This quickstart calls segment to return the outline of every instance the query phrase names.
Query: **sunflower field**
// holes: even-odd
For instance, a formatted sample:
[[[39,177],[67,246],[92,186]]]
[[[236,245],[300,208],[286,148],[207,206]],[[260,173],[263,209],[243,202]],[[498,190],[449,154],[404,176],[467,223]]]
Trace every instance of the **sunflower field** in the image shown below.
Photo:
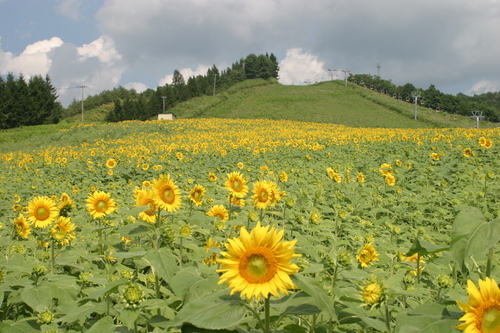
[[[500,332],[500,267],[498,257],[500,235],[499,198],[500,188],[499,129],[408,129],[352,128],[338,125],[276,120],[188,119],[171,121],[127,122],[103,125],[89,124],[72,127],[14,150],[0,150],[0,332],[268,332]]]

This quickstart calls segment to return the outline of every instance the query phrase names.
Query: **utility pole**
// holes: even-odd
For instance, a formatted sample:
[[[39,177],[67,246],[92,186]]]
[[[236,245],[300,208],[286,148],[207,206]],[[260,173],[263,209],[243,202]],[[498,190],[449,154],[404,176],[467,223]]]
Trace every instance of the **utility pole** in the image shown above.
[[[381,64],[379,63],[377,63],[378,76],[380,79],[380,72]]]
[[[473,116],[469,117],[472,119],[475,119],[476,121],[476,129],[479,129],[479,121],[484,119],[483,115],[482,117],[483,111],[472,111]]]
[[[347,77],[349,72],[350,74],[350,70],[348,69],[343,69],[342,72],[344,72],[345,78],[345,86],[347,86]]]
[[[419,97],[421,97],[421,96],[420,92],[416,91],[414,91],[413,93],[412,91],[412,96],[414,99],[414,119],[417,120],[417,102]]]
[[[84,88],[88,87],[84,85],[79,86],[77,87],[82,89],[82,92],[81,105],[82,113],[81,121],[83,124],[84,120]]]
[[[163,115],[165,112],[165,102],[166,96],[163,96],[161,97],[163,101]]]
[[[214,74],[214,85],[213,92],[213,96],[215,96],[216,81],[216,76],[217,78],[218,74]]]

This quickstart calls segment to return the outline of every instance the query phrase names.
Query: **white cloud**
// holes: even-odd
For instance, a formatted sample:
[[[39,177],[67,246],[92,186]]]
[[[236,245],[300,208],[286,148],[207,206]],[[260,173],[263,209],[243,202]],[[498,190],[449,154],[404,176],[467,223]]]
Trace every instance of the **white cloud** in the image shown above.
[[[108,66],[113,65],[122,58],[118,52],[115,47],[114,41],[108,36],[104,35],[89,44],[85,44],[78,48],[78,53],[81,57],[78,61],[83,62],[90,57],[95,57],[99,58],[100,62]]]
[[[54,7],[58,13],[59,12],[62,15],[68,17],[73,20],[76,21],[80,19],[81,18],[80,13],[80,11],[81,1],[77,0],[59,0],[59,3]]]
[[[313,83],[320,81],[330,80],[333,73],[333,79],[339,78],[338,73],[336,72],[330,72],[325,66],[325,62],[318,59],[318,56],[314,55],[309,52],[303,52],[301,48],[291,48],[286,51],[286,57],[280,61],[279,82],[283,84],[295,84],[295,85],[307,83]]]
[[[207,72],[210,67],[206,65],[200,64],[194,71],[190,68],[186,68],[179,70],[187,84],[188,78],[193,76],[195,77],[199,75],[206,75]],[[169,74],[162,78],[159,82],[159,86],[163,86],[166,84],[172,84],[173,74]]]
[[[466,91],[466,94],[471,96],[476,94],[478,95],[483,94],[489,92],[495,92],[500,91],[500,82],[498,81],[482,80],[472,86],[472,88]]]
[[[134,89],[137,93],[141,93],[149,88],[144,84],[139,82],[131,82],[124,85],[124,88],[129,89]]]
[[[0,73],[3,75],[11,72],[16,75],[22,72],[25,77],[29,77],[35,75],[44,75],[48,72],[52,62],[49,56],[50,51],[59,47],[64,43],[59,37],[53,37],[49,40],[45,40],[39,41],[27,46],[21,54],[17,56],[10,52],[5,52],[0,49]]]

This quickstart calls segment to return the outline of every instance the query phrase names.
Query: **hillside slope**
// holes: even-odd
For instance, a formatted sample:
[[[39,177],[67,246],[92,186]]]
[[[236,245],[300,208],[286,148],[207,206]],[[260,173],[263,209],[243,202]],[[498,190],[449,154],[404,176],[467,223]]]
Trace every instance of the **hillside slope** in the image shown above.
[[[418,106],[418,120],[414,120],[414,106],[410,103],[397,100],[350,83],[346,88],[343,81],[330,81],[307,86],[287,86],[279,84],[269,84],[238,88],[237,86],[230,90],[215,96],[206,96],[194,99],[177,105],[168,111],[175,113],[178,118],[208,118],[283,119],[303,121],[335,123],[353,127],[421,128],[442,127],[475,127],[475,122],[467,117],[452,115]],[[492,127],[493,125],[482,122],[481,127]]]

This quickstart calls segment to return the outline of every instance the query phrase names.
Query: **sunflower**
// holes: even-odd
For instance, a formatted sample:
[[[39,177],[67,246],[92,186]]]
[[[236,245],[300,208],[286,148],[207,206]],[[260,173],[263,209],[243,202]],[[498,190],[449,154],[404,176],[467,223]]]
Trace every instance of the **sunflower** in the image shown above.
[[[392,173],[393,170],[391,164],[385,163],[383,163],[380,167],[380,172],[384,175],[386,175]]]
[[[484,145],[485,148],[490,149],[492,147],[493,143],[494,142],[490,139],[486,139],[486,141]]]
[[[56,222],[52,227],[50,231],[51,236],[53,240],[57,243],[61,245],[68,245],[75,237],[75,227],[68,217],[60,216],[56,221]]]
[[[488,277],[484,280],[479,279],[479,290],[471,280],[468,280],[467,290],[469,298],[469,304],[456,301],[461,310],[466,313],[458,320],[465,322],[455,327],[460,330],[463,330],[468,333],[495,333],[500,332],[500,291],[498,285],[495,280]]]
[[[213,239],[211,236],[206,242],[205,248],[205,252],[212,252],[212,254],[204,259],[204,263],[208,266],[211,266],[216,264],[217,262],[218,254],[214,251],[211,249],[216,248],[220,248],[221,244]]]
[[[111,158],[109,158],[106,162],[106,166],[111,169],[116,167],[117,165],[117,163],[115,159]]]
[[[439,161],[440,159],[440,157],[438,153],[434,152],[430,154],[430,157],[435,161]]]
[[[198,207],[202,205],[203,201],[202,200],[203,197],[206,193],[206,189],[201,185],[195,185],[191,191],[190,190],[189,197],[191,201],[192,201],[194,205]]]
[[[365,182],[365,177],[363,173],[362,172],[358,172],[357,179],[358,183],[359,181],[360,183]]]
[[[473,152],[471,148],[465,148],[463,152],[463,156],[466,157],[468,157],[473,156]]]
[[[228,221],[229,217],[229,211],[222,205],[214,205],[216,206],[212,206],[208,212],[205,214],[208,216],[214,217],[218,217],[221,221],[225,222]]]
[[[356,258],[358,260],[362,267],[368,267],[368,264],[373,261],[378,261],[380,260],[376,258],[380,255],[376,253],[376,249],[374,248],[372,243],[368,243],[360,250]]]
[[[227,190],[230,191],[231,195],[236,197],[241,198],[245,197],[248,192],[248,188],[247,181],[240,172],[233,172],[227,175],[228,177],[224,185]]]
[[[374,282],[367,285],[363,288],[362,295],[362,301],[368,305],[375,305],[379,304],[382,298],[383,294],[383,289],[380,283],[376,282]]]
[[[60,202],[58,206],[59,214],[61,216],[65,216],[67,217],[75,207],[75,204],[68,194],[64,193],[63,193],[60,198]]]
[[[221,269],[216,271],[221,273],[219,284],[227,282],[231,289],[231,295],[238,292],[250,301],[254,296],[258,301],[261,295],[266,299],[271,294],[279,298],[281,292],[288,295],[287,289],[295,288],[289,276],[299,271],[299,267],[289,260],[302,255],[294,253],[296,241],[282,241],[284,230],[279,231],[273,226],[270,230],[268,226],[262,227],[258,221],[256,226],[250,233],[244,228],[240,229],[240,237],[229,239],[225,246],[227,251],[221,252],[222,259],[216,261],[221,264]]]
[[[385,177],[385,181],[387,185],[391,186],[395,186],[396,182],[396,179],[392,174],[388,173]]]
[[[480,137],[479,141],[479,145],[483,147],[485,147],[487,139],[483,137]]]
[[[244,164],[242,162],[238,162],[240,163],[237,163],[237,167],[240,169],[243,169],[244,168]]]
[[[106,193],[102,191],[95,191],[86,199],[86,203],[87,209],[91,216],[96,219],[104,216],[111,213],[116,210],[116,204],[109,193]]]
[[[23,239],[27,239],[32,230],[30,225],[28,221],[26,221],[25,215],[19,214],[18,213],[18,217],[14,219],[14,227],[17,235]]]
[[[154,198],[156,205],[160,208],[172,213],[179,209],[181,206],[181,202],[180,191],[173,181],[169,175],[162,174],[164,175],[160,175],[159,179],[154,179],[152,185]]]
[[[217,175],[216,177],[215,173],[211,172],[209,172],[208,176],[208,180],[212,182],[216,181],[217,179]]]
[[[157,208],[153,197],[153,193],[151,190],[143,189],[139,190],[135,191],[134,195],[136,204],[136,206],[144,206],[149,205],[150,209],[139,213],[138,217],[143,220],[149,223],[156,223],[156,216],[154,212]]]
[[[28,220],[33,223],[35,228],[45,228],[49,226],[54,220],[58,214],[58,210],[54,200],[46,196],[41,197],[37,197],[31,200],[28,204]]]
[[[279,178],[280,182],[284,183],[288,181],[288,177],[289,178],[287,173],[284,171],[282,171],[279,176]]]
[[[267,209],[271,205],[274,195],[273,191],[270,185],[267,181],[258,181],[253,184],[253,194],[252,198],[256,209]]]

